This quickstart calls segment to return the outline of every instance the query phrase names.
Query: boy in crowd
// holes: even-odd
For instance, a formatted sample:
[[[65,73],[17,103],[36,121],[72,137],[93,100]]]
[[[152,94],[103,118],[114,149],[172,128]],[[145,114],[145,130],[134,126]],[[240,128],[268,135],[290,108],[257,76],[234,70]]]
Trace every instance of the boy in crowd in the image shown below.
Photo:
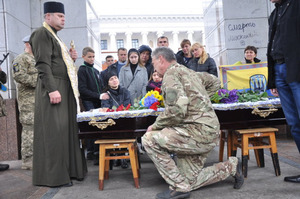
[[[86,111],[90,111],[88,110],[99,108],[101,107],[101,100],[108,99],[109,99],[109,97],[107,93],[101,93],[104,89],[102,81],[102,79],[98,70],[94,68],[95,53],[93,49],[89,47],[85,47],[82,52],[82,56],[84,60],[84,64],[79,67],[78,74],[78,87],[83,106],[84,106],[85,110]],[[94,145],[94,141],[92,140],[88,140],[87,143],[87,159],[93,159],[94,152],[98,149]],[[97,164],[97,161],[95,161],[95,164]]]

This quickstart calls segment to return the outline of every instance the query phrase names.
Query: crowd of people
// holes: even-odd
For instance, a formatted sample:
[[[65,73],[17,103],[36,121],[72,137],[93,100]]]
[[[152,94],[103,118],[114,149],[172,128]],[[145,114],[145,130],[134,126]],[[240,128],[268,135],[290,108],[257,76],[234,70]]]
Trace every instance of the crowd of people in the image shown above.
[[[64,5],[59,2],[44,2],[44,22],[42,27],[23,39],[25,50],[13,61],[12,74],[18,86],[18,102],[22,127],[22,169],[32,169],[32,181],[34,185],[54,187],[61,186],[72,186],[72,180],[83,180],[87,171],[85,156],[79,144],[76,114],[81,111],[80,106],[80,99],[85,112],[96,108],[110,109],[121,105],[126,106],[140,99],[149,91],[159,88],[164,98],[165,109],[157,118],[154,124],[148,127],[147,131],[141,140],[147,153],[152,160],[161,175],[169,185],[169,189],[156,195],[157,199],[178,198],[186,198],[190,196],[190,192],[203,186],[223,180],[230,176],[234,177],[234,189],[240,189],[244,183],[240,159],[231,156],[228,160],[203,169],[208,153],[218,144],[220,125],[210,101],[210,96],[220,89],[220,82],[215,61],[209,55],[202,44],[198,43],[193,44],[186,38],[180,44],[181,50],[175,53],[169,48],[169,41],[166,36],[162,36],[157,39],[157,48],[153,50],[147,45],[142,45],[137,49],[119,48],[117,52],[118,60],[114,60],[113,56],[107,56],[101,72],[94,67],[95,51],[90,47],[85,47],[82,51],[83,64],[77,69],[74,63],[78,57],[77,51],[73,48],[68,49],[58,36],[57,32],[63,29],[65,24]],[[290,16],[295,16],[300,19],[298,10],[299,2],[294,0],[271,0],[276,7],[270,18],[270,42],[268,46],[269,78],[268,85],[274,95],[279,95],[287,120],[300,152],[299,103],[299,68],[295,67],[299,61],[297,54],[300,48],[296,46],[299,39],[297,32],[292,23],[285,20]],[[244,51],[245,59],[242,63],[256,63],[261,61],[256,57],[257,49],[253,46],[247,46]],[[86,158],[91,159],[97,164],[98,148],[92,139],[86,142],[87,153]],[[284,179],[290,182],[300,182],[300,176],[291,176]],[[0,116],[5,115],[2,98],[0,95]],[[0,69],[1,84],[6,82],[6,74]],[[8,169],[9,165],[0,164],[0,171]],[[173,161],[170,154],[177,154],[177,162]],[[128,167],[125,160],[120,165],[124,168]],[[288,30],[292,37],[283,37]]]

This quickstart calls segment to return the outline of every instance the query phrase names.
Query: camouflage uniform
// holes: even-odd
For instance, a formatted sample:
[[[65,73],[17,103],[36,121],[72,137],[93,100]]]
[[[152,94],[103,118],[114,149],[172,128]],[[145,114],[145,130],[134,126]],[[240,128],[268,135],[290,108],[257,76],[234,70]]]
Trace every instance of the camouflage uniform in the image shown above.
[[[20,114],[20,121],[22,125],[22,144],[21,148],[22,162],[22,169],[31,169],[32,165],[33,147],[33,131],[34,117],[35,87],[36,87],[38,71],[35,67],[35,61],[33,55],[25,52],[16,57],[16,58],[13,62],[13,79],[17,82],[18,96],[18,106]]]
[[[160,174],[170,186],[170,189],[182,192],[188,192],[203,186],[217,182],[226,178],[231,175],[235,175],[238,161],[236,157],[231,157],[228,161],[219,163],[203,169],[204,164],[209,153],[218,144],[220,127],[218,119],[212,106],[209,97],[217,91],[220,87],[220,81],[213,75],[206,73],[198,73],[176,63],[169,67],[164,75],[162,88],[162,92],[165,102],[165,111],[158,116],[155,123],[152,126],[152,131],[147,132],[142,138],[145,149],[157,168]],[[171,157],[169,153],[177,153],[177,166]]]

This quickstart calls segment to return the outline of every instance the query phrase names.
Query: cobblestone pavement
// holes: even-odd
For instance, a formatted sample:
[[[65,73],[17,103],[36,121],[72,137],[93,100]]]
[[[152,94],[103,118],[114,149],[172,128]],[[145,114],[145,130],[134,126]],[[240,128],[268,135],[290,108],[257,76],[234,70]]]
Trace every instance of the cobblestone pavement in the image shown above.
[[[83,182],[73,181],[74,185],[68,188],[52,188],[31,186],[31,171],[25,170],[21,170],[21,161],[4,161],[0,163],[6,163],[10,164],[10,169],[0,173],[0,199],[36,199],[40,198],[45,199],[85,198],[116,199],[122,198],[127,199],[142,199],[155,198],[156,193],[161,192],[169,187],[160,176],[153,164],[146,154],[140,156],[142,169],[141,169],[140,190],[134,187],[131,171],[130,169],[115,168],[110,172],[109,179],[104,181],[104,191],[98,191],[98,167],[93,165],[92,161],[88,161],[88,174]],[[300,174],[300,162],[299,153],[293,140],[279,136],[277,138],[277,144],[282,175],[278,177],[275,176],[272,162],[269,151],[265,149],[265,168],[257,168],[254,154],[250,153],[248,176],[242,189],[238,190],[233,190],[233,178],[229,178],[224,181],[193,191],[190,198],[194,199],[205,198],[220,198],[224,199],[241,198],[272,198],[276,195],[276,198],[299,198],[299,184],[287,183],[283,181],[284,176]],[[218,147],[216,147],[207,161],[207,165],[212,164],[218,161]],[[237,155],[240,156],[240,149]]]

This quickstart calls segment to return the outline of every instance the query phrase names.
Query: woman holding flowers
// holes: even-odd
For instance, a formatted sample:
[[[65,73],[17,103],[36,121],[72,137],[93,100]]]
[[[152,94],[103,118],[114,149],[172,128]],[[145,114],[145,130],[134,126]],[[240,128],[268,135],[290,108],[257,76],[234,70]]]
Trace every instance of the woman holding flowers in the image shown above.
[[[140,59],[140,55],[137,49],[133,48],[128,51],[128,59],[126,65],[121,68],[119,74],[120,86],[124,87],[130,91],[131,97],[131,103],[134,103],[134,99],[140,98],[146,94],[146,88],[148,81],[148,77],[146,68],[142,65]]]

